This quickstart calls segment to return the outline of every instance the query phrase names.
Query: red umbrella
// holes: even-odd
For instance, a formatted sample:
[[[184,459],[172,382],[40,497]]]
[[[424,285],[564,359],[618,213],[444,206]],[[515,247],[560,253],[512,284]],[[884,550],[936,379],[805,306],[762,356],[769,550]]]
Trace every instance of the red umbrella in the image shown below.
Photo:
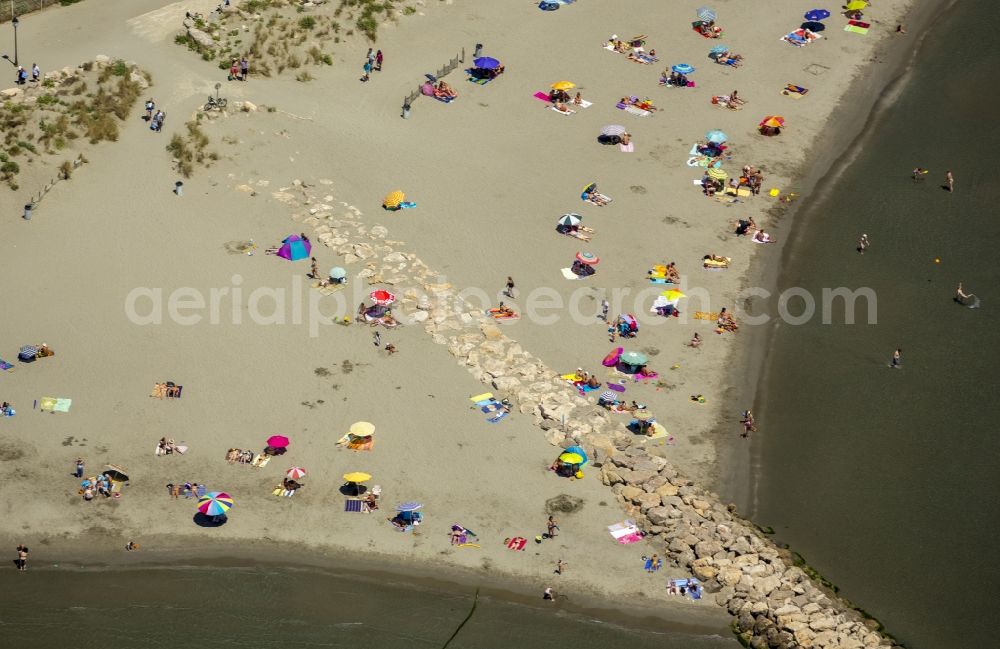
[[[274,448],[285,448],[290,444],[290,440],[286,437],[281,435],[275,435],[267,438],[267,446]]]
[[[388,305],[396,301],[396,296],[388,291],[382,290],[375,290],[370,294],[370,298],[378,305]]]
[[[576,259],[582,263],[590,265],[594,265],[598,264],[600,260],[597,256],[592,253],[586,252],[577,252]]]

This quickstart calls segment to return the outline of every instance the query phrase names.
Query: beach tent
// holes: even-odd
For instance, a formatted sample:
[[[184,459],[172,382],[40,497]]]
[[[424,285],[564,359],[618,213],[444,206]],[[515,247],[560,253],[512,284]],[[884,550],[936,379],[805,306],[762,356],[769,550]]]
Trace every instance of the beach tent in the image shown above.
[[[291,261],[295,261],[308,258],[311,251],[311,245],[309,241],[303,239],[298,235],[293,234],[283,240],[277,255]]]

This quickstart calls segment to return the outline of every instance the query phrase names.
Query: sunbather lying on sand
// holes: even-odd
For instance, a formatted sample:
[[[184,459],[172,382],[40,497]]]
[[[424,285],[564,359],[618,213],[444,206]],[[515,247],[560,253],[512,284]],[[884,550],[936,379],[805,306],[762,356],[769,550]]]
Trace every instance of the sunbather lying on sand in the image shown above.
[[[735,332],[739,329],[738,325],[724,306],[720,312],[717,323],[719,334],[724,331]]]
[[[437,97],[454,98],[458,96],[457,92],[444,81],[439,81],[434,90],[434,96]]]
[[[553,104],[553,108],[560,112],[568,114],[573,114],[576,112],[568,107],[565,103],[558,102]]]
[[[770,243],[775,241],[770,235],[763,230],[759,229],[753,233],[752,240],[757,243]]]
[[[725,52],[718,55],[715,60],[716,64],[727,65],[734,67],[741,67],[744,56],[737,54],[732,54]]]

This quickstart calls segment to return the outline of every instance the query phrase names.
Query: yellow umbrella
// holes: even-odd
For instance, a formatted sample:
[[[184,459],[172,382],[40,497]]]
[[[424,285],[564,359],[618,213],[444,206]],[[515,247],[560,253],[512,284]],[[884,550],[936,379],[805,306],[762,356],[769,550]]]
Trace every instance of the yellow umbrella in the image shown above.
[[[780,128],[784,126],[785,122],[784,118],[780,116],[767,116],[759,125],[764,126],[775,128]]]
[[[721,168],[714,167],[707,170],[706,174],[710,178],[717,180],[724,181],[728,178],[728,174]]]
[[[405,200],[405,194],[400,190],[396,190],[390,193],[384,198],[383,204],[385,207],[396,208]]]
[[[846,11],[855,11],[863,9],[868,6],[868,2],[864,0],[854,0],[846,5]]]
[[[583,457],[576,453],[571,453],[567,452],[560,455],[558,459],[563,462],[567,464],[581,464],[583,461]]]
[[[349,434],[359,437],[366,437],[371,435],[375,432],[375,427],[372,423],[363,421],[353,423],[349,430]]]
[[[682,291],[675,289],[670,289],[660,294],[665,297],[670,301],[677,300],[681,298],[685,298],[686,296]]]
[[[552,84],[550,88],[557,90],[568,90],[572,89],[576,87],[574,83],[570,81],[564,80]]]
[[[354,483],[362,483],[369,480],[373,477],[367,473],[359,472],[351,472],[343,475],[343,479],[347,482]]]

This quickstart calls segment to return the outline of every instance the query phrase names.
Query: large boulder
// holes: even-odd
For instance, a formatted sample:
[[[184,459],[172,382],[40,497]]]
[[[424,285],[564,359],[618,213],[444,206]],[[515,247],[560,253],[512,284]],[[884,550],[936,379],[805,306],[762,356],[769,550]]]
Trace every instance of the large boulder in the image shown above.
[[[723,551],[722,545],[719,542],[710,540],[704,540],[697,543],[694,548],[695,552],[698,557],[709,557]]]
[[[670,508],[661,506],[649,508],[645,513],[648,520],[655,525],[665,525],[671,520],[669,516]],[[671,551],[675,541],[680,545],[675,552],[690,551],[690,547],[675,539],[671,544]]]
[[[23,89],[14,87],[16,88],[10,88],[0,91],[0,98],[7,100],[14,99],[22,95],[23,95]]]
[[[189,27],[187,31],[188,36],[202,49],[213,50],[217,47],[217,44],[210,34],[193,27]]]

